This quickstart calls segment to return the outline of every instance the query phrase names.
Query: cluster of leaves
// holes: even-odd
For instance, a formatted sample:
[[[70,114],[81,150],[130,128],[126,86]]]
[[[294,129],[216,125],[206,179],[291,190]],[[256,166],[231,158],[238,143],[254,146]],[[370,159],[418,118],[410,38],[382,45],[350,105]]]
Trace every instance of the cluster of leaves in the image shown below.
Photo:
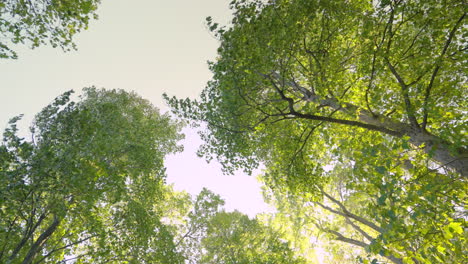
[[[299,153],[324,152],[319,149],[337,147],[342,137],[351,131],[377,133],[407,142],[422,149],[440,164],[467,175],[466,147],[466,131],[466,76],[460,70],[463,60],[463,24],[465,15],[462,3],[445,3],[407,2],[397,1],[391,5],[366,1],[341,2],[330,1],[232,1],[236,16],[230,29],[214,29],[221,41],[218,60],[210,64],[214,76],[203,92],[199,101],[180,100],[167,98],[176,113],[189,119],[207,122],[209,129],[202,135],[206,143],[200,153],[209,159],[218,158],[229,172],[241,168],[248,171],[257,166],[259,160],[274,160],[279,163],[291,160],[280,153],[285,151],[290,158],[293,150],[302,150],[296,155],[305,160],[295,164],[299,172],[318,165],[310,158]]]
[[[207,235],[202,241],[202,246],[208,252],[201,259],[200,263],[221,263],[225,264],[244,263],[274,263],[297,264],[306,263],[303,259],[295,256],[295,252],[291,249],[289,244],[286,240],[282,238],[281,233],[270,228],[262,224],[256,219],[250,219],[246,216],[236,211],[228,213],[226,212],[221,212],[211,219],[207,231]]]
[[[23,43],[29,45],[33,48],[49,43],[54,47],[60,47],[65,50],[76,47],[71,38],[82,29],[87,29],[90,19],[97,19],[96,10],[101,0],[2,0],[0,4],[0,58],[17,58],[16,52],[10,48],[11,44]]]
[[[233,0],[230,5],[235,15],[231,25],[223,28],[208,18],[208,26],[221,41],[216,62],[209,63],[214,77],[209,81],[199,100],[182,100],[165,96],[176,114],[195,123],[205,122],[208,128],[201,133],[205,143],[200,150],[200,155],[221,161],[227,174],[241,168],[249,173],[261,163],[268,169],[262,177],[275,200],[298,204],[295,211],[279,212],[290,217],[291,223],[310,223],[297,234],[317,235],[306,231],[321,230],[327,237],[358,248],[357,254],[343,253],[344,248],[332,252],[352,262],[358,254],[364,262],[369,254],[377,261],[408,263],[464,262],[463,245],[466,241],[466,180],[468,172],[466,77],[466,4],[462,1],[389,1]]]

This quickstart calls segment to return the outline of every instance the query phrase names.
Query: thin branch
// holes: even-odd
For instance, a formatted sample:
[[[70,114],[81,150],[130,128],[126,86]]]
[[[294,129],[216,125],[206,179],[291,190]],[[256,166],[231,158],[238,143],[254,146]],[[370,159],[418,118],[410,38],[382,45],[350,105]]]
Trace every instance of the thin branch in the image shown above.
[[[392,6],[391,10],[389,20],[386,25],[384,31],[382,39],[382,43],[383,42],[388,32],[390,36],[387,43],[386,52],[388,54],[390,50],[392,42],[393,34],[392,30],[393,26],[394,16],[394,9]]]
[[[380,233],[384,232],[383,231],[383,229],[375,224],[365,219],[350,212],[342,203],[331,196],[322,189],[321,190],[322,194],[324,195],[334,203],[339,206],[342,211],[344,211],[341,213],[367,226],[371,228]]]
[[[294,161],[298,155],[302,152],[310,137],[317,127],[318,127],[324,123],[322,122],[321,122],[315,126],[311,128],[309,132],[303,141],[299,149],[295,152],[290,161],[289,167],[288,170],[292,167]],[[300,137],[301,140],[302,138],[302,137],[306,130],[304,130]]]
[[[345,218],[348,217],[352,219],[354,219],[362,223],[361,221],[357,220],[358,219],[363,220],[364,223],[363,224],[367,225],[367,223],[370,223],[371,226],[368,225],[369,227],[374,226],[375,228],[376,229],[372,228],[375,230],[380,232],[381,228],[377,226],[376,226],[368,221],[360,217],[348,212],[349,213],[342,212],[334,209],[319,202],[313,202],[318,205],[324,209],[335,214],[345,217]]]
[[[387,65],[394,76],[397,80],[402,90],[402,94],[404,99],[406,113],[410,122],[414,127],[419,128],[419,125],[414,114],[414,111],[409,96],[409,86],[405,83],[403,79],[396,70],[387,57],[385,57],[385,58]]]
[[[408,48],[405,50],[401,56],[403,57],[411,50],[419,36],[427,26],[429,23],[429,19],[421,28],[415,36],[412,41]]]
[[[59,248],[56,248],[52,250],[42,258],[38,261],[34,263],[37,264],[38,264],[42,262],[47,258],[53,254],[54,253],[58,251],[62,250],[71,246],[79,244],[92,238],[97,236],[98,235],[94,235],[87,237],[83,239],[76,241],[66,245]]]
[[[374,240],[375,239],[371,236],[361,228],[357,225],[348,217],[346,217],[346,221],[357,231],[361,234],[370,242]]]
[[[373,54],[372,65],[371,74],[370,78],[369,83],[365,92],[365,96],[367,108],[372,115],[375,116],[375,115],[370,105],[369,100],[369,90],[371,89],[375,75],[375,70],[376,54],[379,48],[378,46],[377,48]]]
[[[450,44],[451,44],[452,40],[455,35],[455,33],[466,15],[466,13],[464,13],[458,20],[450,32],[447,40],[442,51],[440,56],[439,57],[437,65],[434,70],[432,74],[430,82],[426,88],[423,106],[423,117],[422,128],[425,129],[427,124],[428,112],[428,103],[432,87],[441,65],[441,61],[443,57],[446,53]]]
[[[47,215],[44,213],[40,215],[40,216],[36,223],[28,230],[30,231],[25,232],[22,239],[18,244],[12,253],[9,258],[11,260],[15,259],[18,254],[20,251],[24,246],[28,239],[32,236],[39,225],[40,225]]]
[[[361,247],[365,249],[369,247],[371,245],[360,241],[350,238],[344,236],[340,233],[336,231],[328,229],[326,231],[336,236],[336,238],[334,239],[350,244],[360,247]],[[403,262],[401,259],[391,255],[381,255],[396,264],[403,264]]]
[[[5,252],[6,247],[9,243],[8,244],[9,237],[12,232],[11,231],[16,223],[16,222],[19,217],[17,214],[14,219],[10,221],[9,220],[8,231],[6,233],[6,237],[4,238],[4,242],[5,242],[2,247],[2,250],[0,252],[0,260],[2,260],[3,256],[3,255]]]
[[[176,248],[180,245],[185,238],[190,237],[190,236],[192,232],[192,228],[189,228],[189,229],[178,241],[175,245]]]
[[[319,69],[322,69],[322,65],[321,65],[320,61],[315,54],[316,53],[310,50],[306,47],[305,46],[305,50],[307,54],[310,54],[315,61]],[[304,38],[304,46],[306,45],[305,40]]]
[[[336,238],[335,239],[343,242],[358,246],[364,248],[368,247],[370,245],[365,243],[364,242],[349,238],[348,238],[344,236],[340,233],[336,231],[329,229],[326,230],[326,231],[336,236]]]

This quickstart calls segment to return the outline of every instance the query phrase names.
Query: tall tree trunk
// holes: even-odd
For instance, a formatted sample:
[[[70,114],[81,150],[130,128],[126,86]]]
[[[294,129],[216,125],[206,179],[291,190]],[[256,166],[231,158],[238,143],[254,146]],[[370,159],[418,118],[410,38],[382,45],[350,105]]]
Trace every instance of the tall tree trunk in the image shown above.
[[[415,147],[422,148],[423,151],[428,154],[430,158],[442,166],[447,167],[465,177],[468,177],[468,148],[451,146],[454,145],[444,140],[439,137],[428,132],[421,128],[395,120],[383,115],[378,115],[351,104],[340,104],[337,99],[332,98],[320,99],[316,96],[309,96],[308,101],[320,102],[321,105],[325,105],[333,109],[349,115],[353,117],[358,116],[359,121],[363,123],[381,128],[381,130],[375,130],[395,137],[409,136],[409,142]],[[389,133],[384,131],[390,131]]]
[[[329,117],[321,117],[322,119],[312,118],[317,116],[304,113],[296,112],[296,117],[319,120],[364,128],[368,125],[370,130],[377,131],[395,137],[399,137],[408,136],[411,144],[416,147],[420,148],[431,157],[431,159],[443,166],[455,171],[464,177],[468,177],[468,150],[464,147],[456,147],[451,143],[444,140],[428,132],[424,128],[416,127],[414,125],[391,119],[387,116],[370,112],[366,109],[350,103],[341,102],[337,98],[329,97],[325,98],[300,85],[293,81],[291,81],[286,84],[297,92],[302,93],[304,101],[312,102],[321,106],[330,108],[348,115],[351,119],[338,122],[327,120],[322,120],[323,118],[334,119]],[[290,103],[290,108],[294,108],[292,98],[286,98],[283,92],[279,90],[276,82],[282,79],[276,72],[271,75],[262,75],[271,80],[273,85],[283,99]]]

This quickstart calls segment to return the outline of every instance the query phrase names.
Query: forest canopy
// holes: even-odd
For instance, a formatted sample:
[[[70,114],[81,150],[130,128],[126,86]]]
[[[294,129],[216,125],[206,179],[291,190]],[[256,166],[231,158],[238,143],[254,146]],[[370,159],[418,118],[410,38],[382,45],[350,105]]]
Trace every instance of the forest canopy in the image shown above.
[[[162,114],[150,102],[131,92],[88,87],[78,97],[71,91],[63,93],[36,115],[25,138],[19,128],[20,116],[12,118],[4,132],[0,149],[0,263],[198,263],[215,264],[255,263],[371,263],[467,263],[468,227],[467,223],[468,129],[467,44],[466,3],[462,0],[377,0],[373,1],[291,0],[234,0],[229,4],[234,16],[230,24],[221,26],[208,16],[207,27],[220,42],[217,58],[208,64],[213,75],[198,99],[181,99],[164,95],[174,114]],[[260,167],[265,201],[276,208],[276,212],[260,214],[253,218],[236,211],[225,211],[223,198],[205,188],[195,197],[166,184],[165,156],[181,151],[182,127],[187,123],[201,127],[202,145],[198,153],[208,161],[218,159],[227,175],[239,170],[249,173]],[[49,43],[66,49],[73,48],[72,36],[89,25],[100,0],[80,0],[24,1],[8,0],[0,3],[0,58],[17,58],[10,45],[24,43],[34,47]]]

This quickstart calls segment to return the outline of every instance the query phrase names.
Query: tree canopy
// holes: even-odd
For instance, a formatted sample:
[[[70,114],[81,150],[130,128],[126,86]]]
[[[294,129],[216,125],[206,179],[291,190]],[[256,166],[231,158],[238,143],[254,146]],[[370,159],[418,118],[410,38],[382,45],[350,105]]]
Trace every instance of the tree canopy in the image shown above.
[[[98,17],[95,12],[101,0],[29,0],[5,0],[0,2],[0,58],[17,58],[17,54],[10,46],[20,43],[29,45],[33,48],[49,43],[54,47],[60,47],[65,50],[76,47],[72,40],[74,35],[84,29],[88,29],[89,21]]]
[[[282,205],[276,218],[304,224],[302,234],[318,230],[329,239],[363,250],[350,260],[352,250],[342,251],[329,248],[335,255],[346,254],[342,259],[355,262],[357,255],[362,262],[389,261],[395,263],[463,262],[466,227],[466,178],[468,174],[466,56],[466,4],[462,1],[322,1],[298,0],[256,1],[237,0],[230,2],[234,17],[230,26],[221,26],[207,18],[210,29],[221,42],[216,61],[209,63],[214,76],[197,100],[166,98],[175,113],[195,123],[205,122],[207,129],[201,132],[205,143],[200,150],[200,155],[221,161],[227,174],[239,169],[250,172],[262,163],[266,168],[263,179],[270,190],[273,204]]]
[[[165,184],[164,157],[182,150],[178,144],[182,123],[163,113],[136,94],[123,91],[88,88],[75,101],[71,91],[62,94],[35,116],[28,139],[20,137],[17,123],[21,116],[11,119],[0,146],[0,263],[52,263],[317,263],[319,253],[328,263],[410,263],[466,263],[468,230],[466,205],[468,165],[467,47],[466,3],[462,0],[360,0],[346,1],[324,0],[234,0],[229,5],[235,15],[230,25],[222,26],[207,18],[208,27],[220,43],[217,60],[208,63],[213,75],[198,100],[166,98],[175,114],[195,124],[207,124],[201,135],[205,142],[198,153],[208,160],[217,159],[227,174],[239,169],[249,173],[261,165],[265,199],[277,208],[276,212],[251,218],[239,212],[225,212],[221,197],[204,188],[196,198]],[[72,36],[86,26],[95,13],[99,0],[61,1],[7,1],[0,2],[0,58],[15,58],[17,54],[8,47],[12,43],[29,43],[33,48],[49,42],[65,49],[73,47]]]
[[[416,179],[408,180],[404,172],[364,173],[359,170],[372,167],[367,164],[359,164],[352,166],[346,163],[341,163],[328,173],[334,178],[319,190],[321,198],[310,199],[310,195],[317,195],[308,191],[294,192],[278,185],[272,190],[267,190],[267,200],[277,208],[277,213],[269,217],[272,227],[289,233],[289,239],[293,242],[293,246],[300,249],[304,254],[314,249],[314,245],[310,245],[310,239],[315,238],[315,245],[324,248],[330,255],[324,255],[326,263],[357,263],[369,263],[373,261],[388,261],[392,263],[463,263],[466,255],[466,230],[464,232],[466,212],[464,208],[467,186],[466,182],[453,181],[450,177],[439,174],[428,174]],[[312,255],[309,259],[313,262],[316,256]]]
[[[261,264],[274,263],[297,264],[306,263],[302,258],[295,256],[295,252],[291,248],[288,241],[281,237],[281,233],[261,223],[256,219],[251,219],[237,211],[232,212],[221,212],[217,214],[210,220],[207,231],[207,236],[203,238],[202,245],[207,253],[202,256],[200,263],[215,264],[213,263],[227,264],[244,263],[242,264],[255,263]]]
[[[116,90],[111,91],[87,88],[77,102],[70,100],[71,92],[64,93],[37,115],[31,128],[31,140],[18,137],[16,123],[19,118],[13,118],[5,132],[0,150],[0,263],[56,263],[76,259],[77,263],[178,263],[181,257],[176,252],[171,233],[161,219],[163,205],[165,170],[163,164],[164,156],[181,150],[176,143],[182,137],[179,133],[180,124],[170,119],[168,115],[162,115],[147,101],[132,93]]]

